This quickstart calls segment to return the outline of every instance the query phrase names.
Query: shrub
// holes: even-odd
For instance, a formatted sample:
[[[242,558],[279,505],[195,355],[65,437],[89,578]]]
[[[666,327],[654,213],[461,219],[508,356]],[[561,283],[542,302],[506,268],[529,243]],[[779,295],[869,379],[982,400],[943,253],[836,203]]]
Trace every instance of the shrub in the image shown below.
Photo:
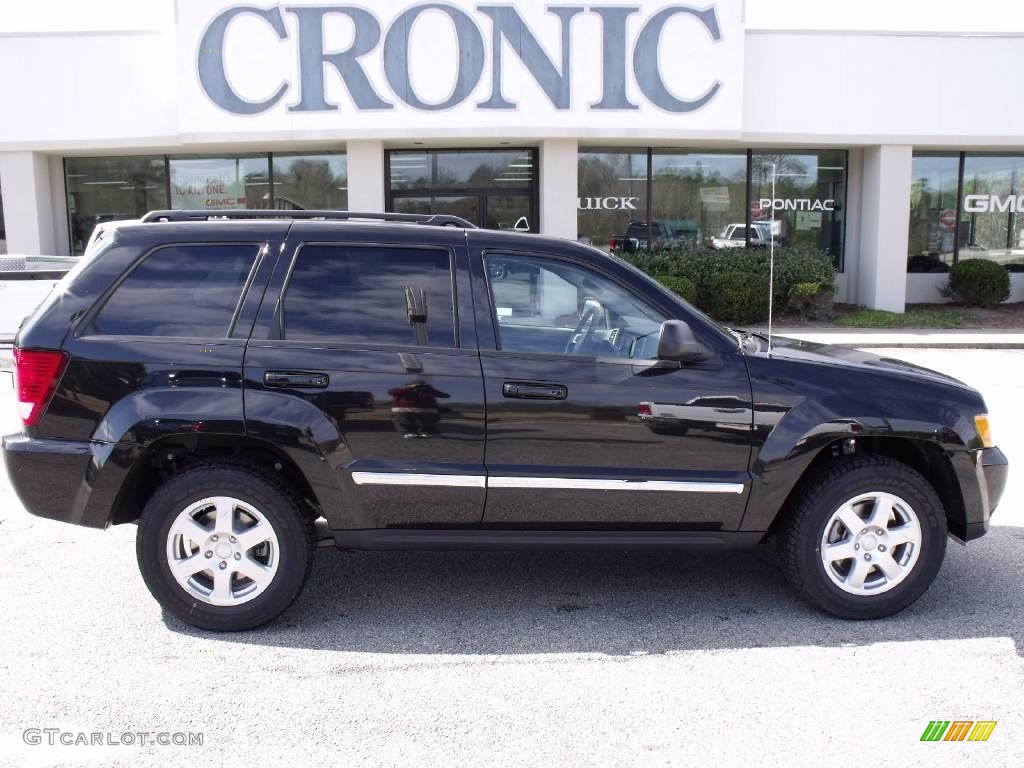
[[[675,276],[687,279],[696,287],[694,305],[714,316],[714,286],[722,275],[741,273],[762,276],[765,293],[764,301],[767,305],[767,282],[769,274],[769,251],[763,248],[749,249],[742,248],[718,250],[702,247],[657,252],[624,254],[623,258],[649,274],[660,276]],[[789,246],[776,249],[774,296],[776,310],[780,313],[801,311],[806,307],[808,311],[826,313],[831,312],[831,296],[834,291],[835,273],[832,257],[814,248],[803,246]],[[793,286],[801,283],[814,283],[820,286],[820,295],[810,305],[802,299],[795,304],[790,301]]]
[[[797,313],[802,317],[812,320],[831,319],[833,314],[834,287],[817,282],[795,283],[790,289],[787,306],[789,310]]]
[[[664,286],[675,293],[686,301],[692,304],[696,302],[697,289],[693,281],[678,275],[660,275],[655,278]]]
[[[1010,281],[1008,272],[1004,267],[994,262],[980,259],[972,259],[957,263],[951,269],[949,274],[948,291],[954,300],[971,306],[986,307],[994,307],[1010,297]]]
[[[740,324],[758,322],[768,319],[768,277],[764,274],[749,272],[730,272],[716,276],[710,284],[710,303],[708,307],[709,314],[716,319]]]

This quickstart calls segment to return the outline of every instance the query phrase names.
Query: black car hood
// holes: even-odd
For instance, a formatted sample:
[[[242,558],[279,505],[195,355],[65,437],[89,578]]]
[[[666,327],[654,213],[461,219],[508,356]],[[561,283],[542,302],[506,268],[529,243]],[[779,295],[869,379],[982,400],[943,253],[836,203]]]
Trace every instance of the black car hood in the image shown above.
[[[850,368],[903,374],[944,384],[950,384],[964,389],[973,390],[973,388],[954,378],[931,369],[901,360],[862,351],[852,347],[824,344],[800,340],[792,338],[775,336],[772,341],[772,358],[776,358],[837,366]],[[767,352],[767,339],[759,336],[760,354]]]

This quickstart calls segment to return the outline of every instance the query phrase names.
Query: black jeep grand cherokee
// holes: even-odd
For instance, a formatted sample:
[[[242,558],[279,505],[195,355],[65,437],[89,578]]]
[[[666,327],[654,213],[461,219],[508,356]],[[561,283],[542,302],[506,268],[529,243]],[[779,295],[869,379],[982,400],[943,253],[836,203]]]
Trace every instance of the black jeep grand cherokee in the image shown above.
[[[964,542],[984,535],[1007,478],[1006,460],[990,442],[985,404],[977,391],[938,373],[849,349],[779,340],[770,352],[765,339],[720,327],[640,272],[607,254],[577,243],[478,229],[456,218],[332,213],[232,212],[209,222],[207,213],[164,211],[115,230],[106,244],[71,273],[24,324],[16,341],[16,378],[24,431],[2,441],[11,480],[26,508],[36,515],[93,527],[138,521],[137,557],[148,588],[169,612],[198,627],[227,631],[255,627],[282,613],[298,595],[311,569],[319,517],[342,549],[569,547],[729,549],[778,538],[785,570],[798,591],[829,612],[849,618],[885,617],[922,596],[943,562],[947,533]]]

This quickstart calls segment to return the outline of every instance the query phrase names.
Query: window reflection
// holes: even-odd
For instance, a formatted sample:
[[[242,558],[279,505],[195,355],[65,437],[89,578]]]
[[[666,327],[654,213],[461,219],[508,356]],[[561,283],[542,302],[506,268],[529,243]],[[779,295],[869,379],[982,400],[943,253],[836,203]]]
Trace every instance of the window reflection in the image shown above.
[[[838,269],[842,270],[846,184],[847,153],[843,150],[823,150],[819,151],[754,151],[752,158],[752,187],[751,214],[752,222],[771,231],[770,221],[774,212],[774,235],[776,244],[813,247],[831,254]],[[771,196],[773,168],[775,176],[775,196]]]
[[[0,187],[0,255],[7,253],[6,239],[6,235],[4,222],[3,207],[2,187]]]
[[[813,247],[831,253],[842,270],[847,161],[846,150],[753,151],[749,180],[747,151],[650,149],[645,151],[595,148],[581,150],[578,157],[578,240],[621,253],[648,250],[685,250],[700,246],[735,248],[766,245],[773,237],[778,244]],[[772,197],[773,172],[776,189]],[[748,200],[748,180],[752,189]]]
[[[177,209],[215,210],[246,208],[251,209],[271,208],[269,163],[267,155],[249,156],[233,155],[225,157],[174,157],[170,161],[171,207]]]
[[[301,248],[284,296],[283,330],[285,338],[291,340],[316,340],[333,339],[341,342],[446,347],[454,347],[454,309],[449,251],[439,249],[411,249],[368,247],[308,246]]]
[[[215,246],[184,245],[159,248],[146,257],[141,264],[132,270],[107,301],[92,324],[90,332],[101,335],[116,335],[221,338],[225,337],[244,284],[259,250],[255,245],[221,245]]]
[[[510,150],[449,150],[393,151],[389,153],[390,186],[391,190],[440,189],[456,190],[470,188],[488,188],[503,187],[528,189],[536,179],[535,152],[531,149]]]
[[[731,238],[736,241],[728,246],[745,246],[747,153],[694,153],[681,151],[655,150],[652,155],[652,222],[655,232],[652,248],[686,248],[700,244],[711,245],[714,238]]]
[[[348,185],[346,155],[333,153],[310,155],[286,153],[274,153],[273,158],[275,208],[290,210],[298,209],[311,210],[348,210]]]
[[[102,222],[139,218],[150,210],[168,208],[166,167],[163,156],[66,158],[64,163],[69,221],[69,233],[72,255],[82,254],[96,225]]]
[[[915,153],[912,163],[912,172],[907,272],[946,272],[954,262],[959,166],[959,154]]]
[[[1022,218],[1024,211],[1024,156],[1006,156],[967,154],[964,163],[964,171],[959,260],[982,258],[1002,264],[1012,271],[1024,271],[1024,230]]]
[[[646,225],[648,188],[647,153],[627,150],[584,149],[580,153],[578,159],[578,197],[577,202],[578,240],[606,250],[627,252],[646,247],[645,239],[648,234]]]

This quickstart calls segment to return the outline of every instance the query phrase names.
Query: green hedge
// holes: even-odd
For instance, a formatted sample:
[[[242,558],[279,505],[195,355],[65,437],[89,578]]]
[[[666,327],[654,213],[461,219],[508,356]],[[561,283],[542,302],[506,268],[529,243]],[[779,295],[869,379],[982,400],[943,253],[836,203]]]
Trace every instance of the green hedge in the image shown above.
[[[980,259],[972,259],[959,262],[951,268],[949,275],[948,292],[954,300],[971,306],[986,307],[994,307],[1010,297],[1010,277],[1005,267],[994,262]]]
[[[716,319],[747,323],[764,321],[767,317],[767,287],[769,271],[769,252],[764,248],[750,249],[743,248],[716,250],[704,246],[693,249],[625,254],[623,258],[667,285],[666,278],[684,278],[695,287],[693,303]],[[835,282],[835,269],[831,256],[814,248],[791,246],[776,249],[774,297],[776,313],[807,314],[816,318],[830,315]],[[732,298],[741,293],[751,293],[731,284],[736,281],[754,282],[748,276],[760,277],[756,284],[763,287],[764,299],[752,303],[750,311],[744,310],[742,318],[725,314],[728,308],[736,307]],[[729,297],[720,298],[716,295],[723,290]],[[809,293],[811,284],[817,286],[817,291]],[[803,286],[794,292],[797,285]]]
[[[711,302],[707,310],[713,317],[741,324],[759,322],[767,318],[768,310],[769,279],[765,274],[746,272],[731,272],[717,275],[710,283]]]
[[[692,304],[696,303],[697,293],[696,286],[694,282],[684,277],[677,275],[657,275],[656,278],[662,285],[675,293],[688,302]]]

